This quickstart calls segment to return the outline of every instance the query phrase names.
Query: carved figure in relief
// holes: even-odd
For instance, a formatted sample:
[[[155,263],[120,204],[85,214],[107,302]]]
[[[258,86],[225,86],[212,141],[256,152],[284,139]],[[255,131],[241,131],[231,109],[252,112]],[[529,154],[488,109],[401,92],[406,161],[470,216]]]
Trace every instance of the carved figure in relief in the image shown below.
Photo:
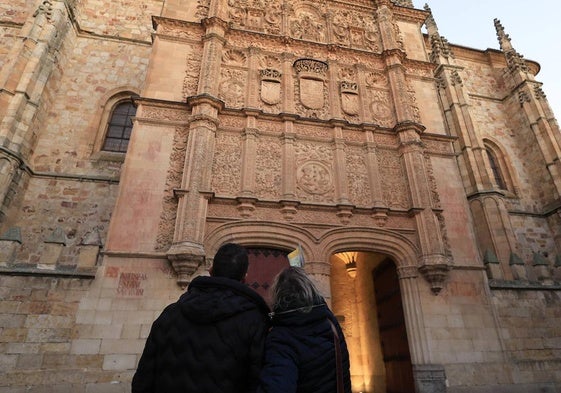
[[[224,99],[229,106],[238,107],[243,105],[245,87],[243,82],[242,73],[228,70],[223,77],[223,80],[220,84],[220,98]]]
[[[305,11],[301,11],[297,13],[299,19],[293,19],[290,24],[290,33],[292,37],[299,39],[309,40],[319,42],[324,42],[324,32],[325,28],[324,24],[320,22],[316,16],[311,13]]]
[[[335,36],[335,42],[339,44],[343,44],[344,45],[350,43],[348,38],[349,34],[348,23],[347,24],[348,15],[344,13],[337,13],[333,19],[332,30]]]
[[[333,185],[331,172],[328,166],[321,162],[317,161],[308,161],[301,165],[297,170],[297,182],[301,189],[311,194],[324,194],[330,191]]]

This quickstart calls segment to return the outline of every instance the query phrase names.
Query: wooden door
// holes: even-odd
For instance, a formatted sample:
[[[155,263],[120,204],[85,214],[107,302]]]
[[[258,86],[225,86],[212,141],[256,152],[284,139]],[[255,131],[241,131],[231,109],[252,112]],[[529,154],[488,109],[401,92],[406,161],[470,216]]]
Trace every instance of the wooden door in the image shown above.
[[[402,301],[396,267],[392,261],[388,259],[372,272],[374,284],[381,345],[385,365],[387,393],[415,393],[411,361],[404,318]]]
[[[248,273],[245,281],[248,286],[252,288],[267,300],[268,300],[268,290],[270,287],[274,278],[280,271],[289,266],[287,255],[288,253],[281,250],[266,248],[256,248],[246,247],[247,251],[248,251],[249,263]]]

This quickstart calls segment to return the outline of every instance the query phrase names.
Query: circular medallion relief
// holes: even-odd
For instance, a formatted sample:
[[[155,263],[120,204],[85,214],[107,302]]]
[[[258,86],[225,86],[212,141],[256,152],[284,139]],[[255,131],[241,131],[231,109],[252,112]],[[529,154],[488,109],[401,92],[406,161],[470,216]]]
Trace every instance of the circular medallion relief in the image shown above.
[[[297,182],[299,187],[311,194],[324,194],[330,191],[333,183],[330,168],[326,165],[318,161],[308,161],[297,168]]]

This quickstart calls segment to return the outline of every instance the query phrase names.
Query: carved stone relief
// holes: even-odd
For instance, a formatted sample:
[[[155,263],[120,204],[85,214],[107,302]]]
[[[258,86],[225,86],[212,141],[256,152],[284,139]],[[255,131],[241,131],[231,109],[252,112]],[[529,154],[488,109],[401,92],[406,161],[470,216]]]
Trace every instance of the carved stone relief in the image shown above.
[[[185,76],[183,82],[183,94],[185,99],[190,96],[193,96],[197,94],[201,63],[200,53],[202,53],[202,48],[199,50],[193,50],[187,54],[185,72]]]
[[[388,79],[384,73],[376,71],[372,71],[374,72],[368,72],[365,77],[367,86],[369,87],[373,87],[387,89],[389,85]]]
[[[289,33],[291,37],[298,39],[307,40],[317,42],[326,42],[326,24],[319,10],[314,7],[307,5],[303,5],[295,8],[289,19]]]
[[[352,205],[367,207],[371,205],[370,188],[367,166],[365,162],[365,151],[362,147],[354,146],[347,146],[345,151],[346,155],[346,161],[348,184],[348,189],[350,201]]]
[[[220,124],[221,128],[235,129],[236,130],[241,131],[245,126],[246,122],[245,117],[239,116],[233,116],[224,115],[220,116]]]
[[[159,222],[155,248],[156,251],[166,251],[172,243],[176,218],[178,202],[174,194],[173,190],[181,187],[183,171],[183,166],[185,162],[187,141],[189,132],[187,127],[176,127],[173,143],[173,148],[169,160],[169,166],[167,174],[163,200],[162,201],[162,211]]]
[[[430,155],[424,153],[425,169],[426,167],[427,177],[430,188],[432,203],[432,207],[437,208],[441,208],[440,196],[438,192],[437,185]]]
[[[395,124],[393,108],[391,104],[391,100],[390,93],[384,90],[380,90],[370,89],[369,92],[370,99],[368,107],[371,116],[373,121],[378,124],[385,127],[391,127]]]
[[[379,51],[379,36],[374,17],[370,15],[366,15],[362,12],[347,10],[334,10],[331,24],[333,35],[333,43],[343,46],[362,49],[367,49],[373,51]]]
[[[257,147],[256,170],[256,195],[261,199],[265,199],[276,200],[280,199],[282,188],[282,180],[281,176],[282,170],[282,146],[281,142],[278,138],[261,136],[258,141]]]
[[[236,196],[239,192],[241,188],[240,182],[241,176],[241,161],[240,157],[241,147],[241,139],[239,134],[223,132],[217,132],[216,139],[216,151],[214,157],[212,172],[212,183],[211,188],[217,195]]]
[[[239,108],[244,106],[246,87],[247,84],[246,79],[246,72],[244,71],[228,68],[224,68],[221,73],[221,81],[219,87],[219,98],[223,100],[228,107]]]
[[[296,173],[297,193],[299,198],[304,201],[330,203],[334,203],[334,177],[332,165],[333,159],[331,147],[308,144],[301,144],[297,146],[296,153],[297,158]]]
[[[295,128],[296,132],[303,137],[325,138],[326,140],[332,137],[332,133],[330,129],[323,127],[310,124],[298,124]]]
[[[181,109],[165,107],[144,105],[140,114],[140,118],[162,121],[180,121],[187,122],[189,117],[189,113],[182,108]]]
[[[325,81],[328,67],[327,63],[311,59],[299,59],[294,62],[294,68],[298,76],[296,85],[297,93],[299,100],[296,104],[297,110],[305,116],[315,118],[326,118],[328,114],[328,93]]]
[[[200,20],[208,17],[209,10],[210,4],[210,0],[197,0],[197,2],[196,15],[195,13],[196,18]]]
[[[260,88],[260,97],[263,102],[270,106],[278,105],[281,101],[281,78],[282,74],[277,70],[269,68],[260,70],[260,75],[261,79]]]
[[[384,201],[388,207],[398,209],[409,209],[410,203],[408,193],[408,187],[406,183],[406,175],[398,152],[394,150],[378,149],[378,155],[380,174],[380,178],[382,179],[383,197]]]
[[[353,120],[358,120],[359,109],[360,101],[359,103],[358,85],[356,82],[342,81],[340,83],[340,87],[341,107],[344,113],[353,117],[357,118]]]
[[[239,50],[233,49],[229,49],[224,52],[222,58],[223,63],[227,65],[242,66],[246,66],[247,59],[247,55],[243,52]]]
[[[236,28],[241,28],[249,30],[260,31],[272,34],[278,34],[281,32],[282,18],[282,6],[280,1],[246,0],[228,0],[228,13],[231,24]]]
[[[264,133],[274,134],[278,136],[279,135],[284,131],[284,123],[280,121],[274,121],[259,119],[257,119],[256,125],[259,130],[260,130]]]

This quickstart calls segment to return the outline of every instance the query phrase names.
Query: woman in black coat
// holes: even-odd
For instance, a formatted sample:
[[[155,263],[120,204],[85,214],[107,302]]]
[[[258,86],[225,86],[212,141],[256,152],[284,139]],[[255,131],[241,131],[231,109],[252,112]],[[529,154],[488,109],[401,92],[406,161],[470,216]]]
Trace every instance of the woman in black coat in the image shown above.
[[[272,314],[272,328],[267,337],[265,347],[265,363],[260,376],[259,393],[351,393],[349,357],[345,340],[340,325],[312,282],[302,268],[290,267],[281,272],[276,278],[271,288]],[[336,358],[340,359],[340,383],[338,388]],[[335,342],[339,348],[337,352]]]

